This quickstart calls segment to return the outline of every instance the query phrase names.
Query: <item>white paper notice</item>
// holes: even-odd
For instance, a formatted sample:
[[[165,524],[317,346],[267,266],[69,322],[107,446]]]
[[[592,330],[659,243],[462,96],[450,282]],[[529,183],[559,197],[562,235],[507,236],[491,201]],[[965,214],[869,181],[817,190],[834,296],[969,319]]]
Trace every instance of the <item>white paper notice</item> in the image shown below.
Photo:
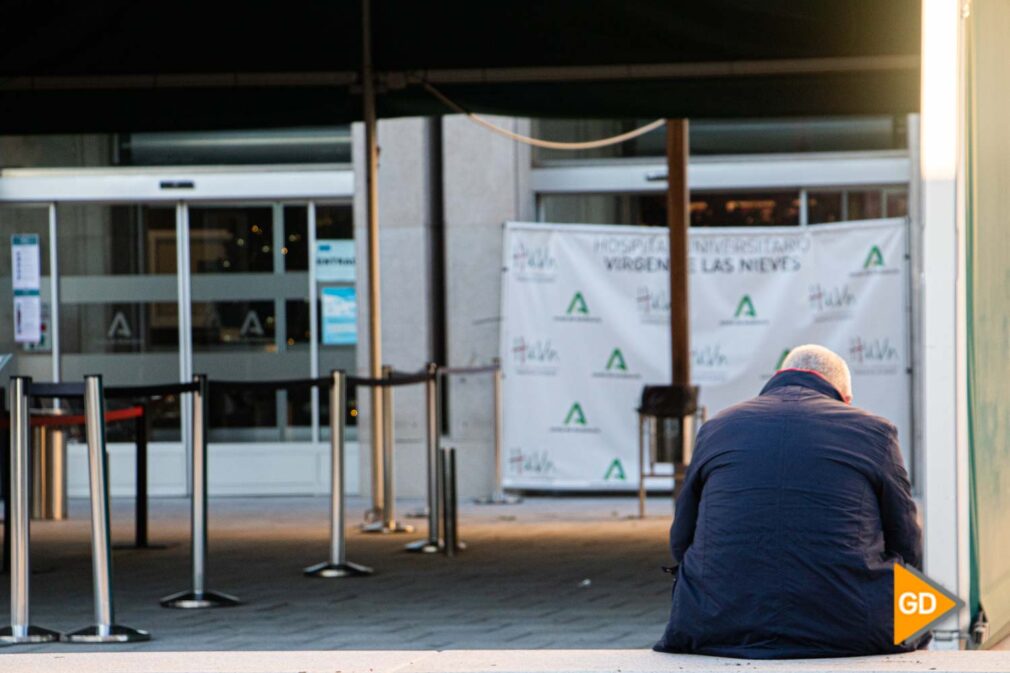
[[[14,234],[11,240],[12,262],[12,283],[14,306],[14,330],[15,342],[25,344],[38,344],[41,340],[41,304],[40,289],[41,279],[39,238],[37,234]]]
[[[26,343],[35,344],[41,340],[41,302],[39,294],[14,295],[14,319],[15,341],[19,343]]]
[[[41,278],[39,238],[37,234],[14,234],[12,238],[12,286],[15,291],[22,290],[30,290],[39,291]]]

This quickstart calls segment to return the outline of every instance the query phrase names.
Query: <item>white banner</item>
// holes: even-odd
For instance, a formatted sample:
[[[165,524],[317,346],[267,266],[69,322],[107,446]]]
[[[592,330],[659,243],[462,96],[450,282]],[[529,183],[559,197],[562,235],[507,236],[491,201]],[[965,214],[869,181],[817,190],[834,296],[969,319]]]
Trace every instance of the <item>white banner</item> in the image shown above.
[[[642,227],[507,223],[504,236],[501,355],[504,370],[505,444],[503,471],[508,488],[625,490],[638,487],[637,412],[643,385],[668,383],[670,367],[668,241],[666,229]],[[908,461],[910,412],[907,293],[906,224],[903,218],[807,227],[691,229],[690,237],[690,277],[692,378],[710,415],[758,393],[790,348],[805,343],[821,343],[847,358],[853,374],[855,403],[896,423]]]

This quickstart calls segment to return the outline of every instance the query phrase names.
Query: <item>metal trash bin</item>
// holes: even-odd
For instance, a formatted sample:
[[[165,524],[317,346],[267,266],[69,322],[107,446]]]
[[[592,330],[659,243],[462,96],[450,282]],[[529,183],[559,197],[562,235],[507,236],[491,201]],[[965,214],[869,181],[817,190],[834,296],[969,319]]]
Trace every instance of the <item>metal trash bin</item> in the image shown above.
[[[38,520],[65,520],[67,516],[67,489],[66,448],[67,427],[41,425],[32,428],[32,485],[31,518]],[[31,416],[59,416],[70,415],[69,410],[54,408],[31,410]]]
[[[662,385],[664,386],[644,386],[638,411],[639,449],[639,516],[644,519],[645,513],[646,487],[645,482],[646,477],[671,476],[665,473],[657,473],[656,466],[662,464],[672,464],[672,476],[674,480],[674,498],[678,493],[687,469],[691,461],[697,430],[704,421],[706,413],[704,407],[697,406],[698,386]]]

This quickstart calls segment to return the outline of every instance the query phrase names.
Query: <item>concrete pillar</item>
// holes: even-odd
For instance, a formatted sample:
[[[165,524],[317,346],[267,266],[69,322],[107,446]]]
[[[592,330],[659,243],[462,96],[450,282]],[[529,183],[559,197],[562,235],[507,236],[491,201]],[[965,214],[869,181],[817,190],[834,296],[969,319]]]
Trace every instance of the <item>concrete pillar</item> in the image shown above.
[[[429,257],[427,251],[427,238],[430,225],[430,176],[428,169],[429,120],[422,117],[380,121],[378,126],[379,158],[379,196],[382,329],[383,360],[399,371],[415,371],[424,367],[430,357],[429,337],[431,308],[428,293]],[[425,488],[425,422],[423,385],[395,389],[395,420],[397,496],[422,498]],[[359,123],[352,126],[355,185],[354,212],[358,267],[357,281],[359,342],[357,352],[358,373],[368,374],[368,339],[367,272],[364,155],[364,126]],[[358,429],[362,494],[366,496],[370,485],[370,400],[366,390],[358,390]]]
[[[534,216],[534,206],[529,184],[531,159],[529,147],[492,133],[461,116],[448,116],[443,119],[448,353],[450,364],[460,366],[486,364],[499,354],[502,250],[502,226],[508,220],[531,220]],[[458,447],[460,491],[463,496],[487,495],[493,486],[492,385],[489,376],[455,377],[450,382],[449,406],[450,431],[444,443]],[[529,120],[492,118],[495,123],[521,133],[529,133]]]

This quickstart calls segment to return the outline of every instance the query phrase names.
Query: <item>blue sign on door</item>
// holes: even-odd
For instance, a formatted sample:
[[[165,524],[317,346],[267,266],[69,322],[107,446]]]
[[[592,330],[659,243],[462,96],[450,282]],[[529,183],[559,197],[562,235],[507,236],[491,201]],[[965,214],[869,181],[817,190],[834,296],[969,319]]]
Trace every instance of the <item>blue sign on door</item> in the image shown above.
[[[357,343],[357,314],[356,291],[354,287],[325,287],[321,289],[322,301],[322,344],[327,345],[353,345]]]

